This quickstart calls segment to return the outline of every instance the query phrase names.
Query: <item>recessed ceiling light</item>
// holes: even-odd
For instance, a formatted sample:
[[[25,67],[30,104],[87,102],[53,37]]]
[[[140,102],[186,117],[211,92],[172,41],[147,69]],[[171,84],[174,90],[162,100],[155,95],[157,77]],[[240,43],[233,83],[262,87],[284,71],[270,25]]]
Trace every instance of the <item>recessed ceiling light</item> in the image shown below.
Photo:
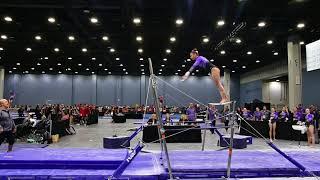
[[[158,70],[161,72],[162,72],[162,69]]]
[[[29,71],[25,71],[25,73],[29,73]]]
[[[118,65],[121,67],[124,65],[122,64]]]
[[[117,57],[116,60],[119,61],[121,59]]]
[[[170,49],[166,49],[166,53],[168,54],[172,52],[171,51]]]
[[[273,41],[272,40],[268,40],[267,43],[268,44],[273,44]]]
[[[276,82],[277,82],[281,81],[277,79]]]
[[[18,68],[14,67],[13,66],[13,70],[16,70]]]
[[[208,43],[209,42],[209,38],[206,37],[205,39],[204,37],[202,41],[205,43]]]
[[[163,61],[167,61],[166,57],[165,59],[164,57]]]
[[[192,73],[193,77],[195,74],[196,73]]]
[[[57,63],[58,66],[61,66],[61,63]]]
[[[232,69],[232,73],[235,73],[234,69],[233,71]]]
[[[220,54],[225,54],[226,53],[223,49],[222,51],[221,49]]]
[[[4,20],[8,22],[12,22],[12,18],[8,16],[6,16],[5,15]]]
[[[123,70],[124,71],[126,71],[125,67]]]
[[[104,69],[104,71],[107,71],[109,69]]]
[[[247,66],[242,66],[243,69],[247,68],[245,67]]]
[[[211,58],[210,62],[214,62],[213,58],[212,60]]]
[[[42,74],[45,74],[45,71],[42,71]]]
[[[305,44],[304,41],[299,41],[301,42],[298,44],[303,45]]]
[[[196,71],[197,72],[199,72],[198,68]]]
[[[58,48],[54,48],[55,53],[56,52],[59,52],[61,50]]]
[[[175,73],[175,75],[178,75],[178,73]]]
[[[3,51],[4,50],[1,46],[0,49],[0,51]]]
[[[128,75],[128,72],[125,72],[126,75]]]
[[[247,55],[251,55],[252,53],[253,52],[249,51],[248,50]]]
[[[144,64],[142,64],[139,66],[144,67]]]
[[[30,48],[26,48],[26,50],[30,52],[31,51],[33,50]]]
[[[54,70],[52,69],[54,68],[49,68],[50,71]]]
[[[190,60],[192,59],[187,59],[188,62],[192,61]]]
[[[75,39],[75,37],[74,36],[70,36],[67,38],[71,41],[74,41]]]
[[[305,27],[305,24],[303,23],[298,23],[297,26],[297,28],[301,29]]]
[[[163,65],[162,63],[161,67],[165,67],[164,63]]]
[[[222,68],[226,68],[227,67],[223,65]]]
[[[99,64],[100,68],[102,65],[103,64]]]
[[[236,63],[237,61],[238,60],[234,59],[233,62]]]
[[[96,60],[96,58],[94,57],[92,57],[91,60]]]
[[[9,73],[12,73],[12,71],[9,71]]]
[[[78,72],[75,72],[75,74],[78,74]]]
[[[142,72],[142,76],[143,75],[146,73]]]
[[[53,23],[56,21],[54,17],[49,17],[48,20],[48,22]]]
[[[177,41],[176,40],[176,38],[174,37],[170,37],[170,41],[173,42]]]
[[[183,67],[185,67],[184,63],[182,66]]]
[[[38,63],[36,64],[39,66],[42,64]]]
[[[104,36],[103,35],[102,40],[107,41],[109,40],[108,36]]]
[[[143,58],[141,58],[138,60],[143,61]]]
[[[90,72],[93,74],[95,74],[95,72]]]
[[[88,71],[91,69],[87,68],[85,69]]]
[[[163,73],[159,72],[158,74],[161,75]]]
[[[20,66],[21,64],[20,63],[16,63],[16,65]]]
[[[108,74],[113,74],[110,72],[108,72]]]
[[[82,52],[87,52],[87,48],[82,48]]]
[[[260,63],[260,60],[256,60],[256,63]]]
[[[142,53],[143,51],[143,49],[139,48],[138,51],[138,53]]]
[[[37,35],[38,36],[35,36],[36,41],[37,40],[41,40],[42,39],[41,36]]]
[[[48,57],[44,57],[44,59],[48,60]]]
[[[179,25],[183,24],[183,19],[180,19],[180,18],[176,20],[176,24]]]
[[[141,19],[137,17],[133,18],[133,23],[136,24],[140,24],[141,23]]]
[[[35,70],[36,69],[32,67],[31,70]]]
[[[3,39],[7,39],[7,36],[5,35],[1,35],[2,40]]]
[[[66,59],[71,60],[72,60],[72,57],[69,57]]]
[[[137,36],[136,39],[138,41],[142,41],[142,37],[141,36]]]
[[[237,44],[240,44],[242,42],[241,39],[237,38],[236,41]]]
[[[182,70],[178,69],[177,71],[180,72]]]
[[[272,53],[276,56],[280,53],[277,52]]]
[[[263,27],[267,24],[266,23],[262,21],[258,23],[258,27]]]
[[[225,23],[225,21],[223,20],[219,20],[217,23],[218,26],[223,26]]]
[[[115,49],[111,48],[110,51],[111,53],[115,52]]]
[[[98,20],[96,17],[91,17],[93,18],[90,18],[91,23],[95,24],[96,22],[97,24]]]
[[[59,71],[58,73],[61,74],[63,72]]]
[[[78,66],[82,66],[82,64],[78,64]]]

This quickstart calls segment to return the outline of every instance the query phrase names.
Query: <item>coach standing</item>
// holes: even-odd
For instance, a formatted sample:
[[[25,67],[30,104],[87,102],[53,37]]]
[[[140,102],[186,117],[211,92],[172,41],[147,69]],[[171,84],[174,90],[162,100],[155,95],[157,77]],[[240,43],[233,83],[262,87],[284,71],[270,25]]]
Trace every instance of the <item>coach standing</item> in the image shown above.
[[[1,99],[0,102],[0,145],[4,142],[5,138],[9,144],[8,147],[8,152],[12,151],[13,146],[15,139],[14,134],[16,130],[14,121],[13,120],[10,115],[8,110],[9,106],[9,102],[5,99]]]

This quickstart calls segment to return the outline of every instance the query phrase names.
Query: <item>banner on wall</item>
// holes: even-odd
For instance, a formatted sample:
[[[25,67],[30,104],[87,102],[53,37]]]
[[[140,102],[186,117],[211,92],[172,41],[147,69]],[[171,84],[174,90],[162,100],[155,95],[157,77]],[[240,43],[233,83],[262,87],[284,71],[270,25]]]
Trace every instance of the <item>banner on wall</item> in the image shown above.
[[[311,71],[315,70],[320,69],[320,40],[317,40],[317,41],[310,43],[306,45],[306,57],[307,67],[307,71]]]

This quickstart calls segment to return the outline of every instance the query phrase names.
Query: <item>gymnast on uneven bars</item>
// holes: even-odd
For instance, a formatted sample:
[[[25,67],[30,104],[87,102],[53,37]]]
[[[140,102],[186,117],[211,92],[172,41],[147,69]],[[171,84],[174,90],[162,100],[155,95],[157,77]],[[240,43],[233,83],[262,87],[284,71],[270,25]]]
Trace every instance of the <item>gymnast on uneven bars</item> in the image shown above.
[[[207,70],[208,69],[210,70],[212,79],[218,88],[218,89],[220,93],[221,99],[220,103],[225,103],[228,99],[227,95],[223,86],[220,80],[220,69],[208,61],[205,57],[201,56],[199,56],[199,53],[197,49],[193,49],[190,53],[190,60],[191,58],[194,62],[195,61],[191,68],[186,72],[184,76],[182,76],[182,81],[186,80],[194,69],[199,67]]]

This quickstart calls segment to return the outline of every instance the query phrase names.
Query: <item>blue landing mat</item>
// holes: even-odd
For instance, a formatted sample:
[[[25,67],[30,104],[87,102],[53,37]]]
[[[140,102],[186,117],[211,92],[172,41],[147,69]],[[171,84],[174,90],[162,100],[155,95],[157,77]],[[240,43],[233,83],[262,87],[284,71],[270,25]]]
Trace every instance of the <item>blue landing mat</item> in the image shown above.
[[[44,148],[50,145],[46,144],[40,144],[24,143],[17,143],[13,145],[14,149],[27,148]],[[5,150],[7,150],[8,144],[2,144],[0,147],[0,151]]]
[[[26,169],[24,168],[33,169],[113,169],[119,166],[122,161],[126,155],[127,150],[114,150],[82,149],[68,148],[60,149],[40,148],[36,149],[30,148],[24,149],[17,149],[10,153],[0,153],[0,168],[19,169]]]
[[[16,162],[23,164],[27,167],[19,169],[13,167],[13,169],[2,169],[6,166],[0,167],[0,179],[7,179],[8,177],[19,178],[34,178],[36,179],[40,177],[43,179],[82,179],[105,179],[112,174],[115,168],[109,169],[104,169],[106,168],[92,170],[90,166],[93,164],[101,164],[106,163],[108,164],[116,161],[121,162],[124,158],[126,154],[127,150],[85,149],[70,148],[62,149],[44,148],[46,149],[20,149],[10,153],[0,153],[0,165],[9,161],[13,163]],[[164,171],[159,164],[155,154],[148,153],[146,154],[139,154],[129,167],[124,171],[123,176],[131,179],[158,179],[160,174],[165,172]],[[72,164],[76,167],[67,166],[68,169],[55,169],[39,167],[30,168],[30,163],[29,163],[28,167],[26,162],[37,162],[45,164],[51,161],[68,164]],[[77,169],[78,164],[75,163],[83,163],[82,169]]]
[[[124,158],[128,150],[120,149],[116,150],[106,149],[93,149],[67,148],[63,149],[45,148],[25,149],[18,149],[11,153],[0,152],[0,179],[16,178],[51,179],[59,178],[70,179],[105,179],[112,174],[115,169]],[[259,151],[235,150],[233,154],[231,174],[233,178],[266,177],[293,177],[307,174],[301,172],[292,164],[277,153],[273,151]],[[174,176],[181,178],[218,178],[226,175],[227,159],[228,151],[172,151],[169,153]],[[159,153],[139,153],[137,156],[124,172],[123,176],[132,179],[166,179],[168,175],[166,168],[166,161],[162,167],[159,158]],[[319,175],[320,169],[320,150],[314,150],[312,151],[291,151],[287,152],[290,156],[294,157],[297,161],[306,166],[307,170],[312,171]]]
[[[233,153],[231,169],[231,173],[232,177],[275,177],[280,176],[284,177],[289,176],[297,176],[301,175],[300,170],[276,152],[248,151],[235,150]],[[227,166],[228,152],[226,151],[171,151],[169,154],[172,170],[177,175],[182,178],[196,176],[217,178],[226,175]],[[320,159],[320,153],[319,151],[312,154],[312,156],[304,154],[309,154],[309,152],[305,153],[297,152],[291,152],[293,157],[299,162],[306,166],[308,170],[316,172],[320,171],[320,163],[316,161]],[[313,158],[314,162],[308,160],[309,158]],[[163,166],[167,167],[166,161]]]

